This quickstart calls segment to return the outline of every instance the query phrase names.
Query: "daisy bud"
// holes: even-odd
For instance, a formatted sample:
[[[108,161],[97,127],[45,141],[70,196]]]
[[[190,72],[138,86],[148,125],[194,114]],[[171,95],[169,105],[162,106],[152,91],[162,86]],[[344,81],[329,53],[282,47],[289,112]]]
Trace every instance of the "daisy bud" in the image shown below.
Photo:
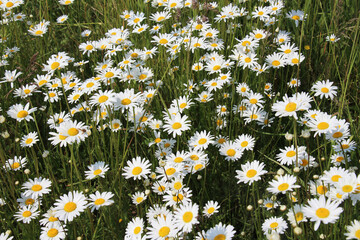
[[[264,200],[263,199],[259,199],[258,202],[259,205],[263,204]]]
[[[25,169],[24,172],[26,175],[30,174],[30,170],[29,169]]]
[[[305,50],[310,50],[310,46],[308,45],[306,45],[304,46]]]
[[[81,71],[79,72],[84,72],[84,69],[82,68],[78,69]]]
[[[4,123],[6,119],[5,118],[2,114],[0,117],[0,123]]]
[[[49,155],[49,151],[47,150],[45,150],[42,155],[43,158],[45,158]]]
[[[280,175],[275,175],[274,178],[276,180],[278,180],[279,176]]]
[[[241,231],[241,236],[245,236],[246,233],[243,231],[242,233]]]
[[[318,175],[314,175],[313,178],[314,179],[316,180],[320,177]]]
[[[15,142],[19,142],[20,140],[20,138],[15,138]]]
[[[278,31],[280,30],[278,26],[275,30],[275,32],[280,32]]]
[[[83,237],[79,236],[78,235],[77,240],[82,240],[82,238]]]
[[[292,195],[295,196],[298,194],[296,192],[292,192]]]
[[[314,168],[319,167],[319,164],[316,162],[314,162],[313,167],[316,167]]]
[[[150,185],[150,181],[147,179],[144,180],[144,185],[145,187]]]
[[[87,193],[89,192],[89,189],[85,189],[84,192]]]
[[[294,230],[293,229],[295,235],[301,235],[302,233],[302,228],[298,227],[295,227]]]
[[[70,163],[70,165],[72,161],[70,160],[72,159],[68,160],[68,163]]]
[[[286,205],[281,205],[280,207],[280,211],[285,211],[287,209]]]
[[[290,225],[294,228],[298,226],[296,225],[298,224],[294,223]]]
[[[275,202],[277,199],[276,195],[274,195],[271,197],[271,201]]]
[[[308,130],[302,130],[301,135],[301,137],[305,138],[309,138],[310,136],[310,131]]]
[[[153,171],[150,175],[151,179],[156,179],[156,175]]]
[[[269,240],[280,240],[280,236],[279,233],[275,232],[270,233],[272,234],[266,234],[266,238]]]
[[[321,157],[321,161],[325,161],[325,157]]]
[[[166,163],[164,160],[160,160],[159,162],[159,166],[162,167],[163,167],[167,164]]]
[[[281,176],[282,175],[286,172],[281,168],[277,171],[277,174]]]
[[[176,196],[176,191],[174,190],[171,192],[172,196]]]
[[[253,210],[253,206],[252,205],[248,205],[246,209],[249,211],[252,211]]]
[[[19,181],[15,181],[15,185],[18,185],[19,183]]]
[[[320,234],[319,238],[321,239],[325,239],[327,237],[323,234]]]
[[[148,195],[149,195],[151,191],[148,189],[146,191],[145,189],[145,194]]]
[[[200,176],[199,174],[197,177],[198,180],[201,180],[202,178],[201,174]]]
[[[296,167],[292,170],[296,173],[300,172],[300,168],[298,167]]]
[[[285,135],[285,139],[289,141],[292,141],[294,135],[289,133],[286,133]]]
[[[86,132],[89,137],[91,134],[91,130],[87,130]]]
[[[9,138],[10,134],[9,135],[8,131],[4,131],[6,132],[1,133],[1,136],[6,139],[7,138]]]
[[[13,232],[11,230],[7,230],[6,233],[6,235],[9,235]]]

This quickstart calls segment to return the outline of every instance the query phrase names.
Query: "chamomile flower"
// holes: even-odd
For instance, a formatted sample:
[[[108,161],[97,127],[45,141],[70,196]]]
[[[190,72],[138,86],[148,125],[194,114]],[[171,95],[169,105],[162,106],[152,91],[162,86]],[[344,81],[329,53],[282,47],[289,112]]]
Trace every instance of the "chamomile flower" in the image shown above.
[[[267,188],[268,191],[274,194],[276,194],[280,193],[284,194],[289,191],[293,191],[293,188],[300,188],[300,186],[295,184],[297,181],[296,177],[293,176],[288,174],[286,174],[282,176],[279,176],[277,180],[272,180],[270,183],[270,187]]]
[[[36,86],[35,84],[31,85],[27,84],[26,85],[21,87],[21,88],[15,90],[14,92],[14,96],[17,97],[25,98],[29,96],[32,96],[33,93],[36,92]]]
[[[191,137],[189,141],[189,145],[193,147],[195,150],[200,149],[207,149],[210,143],[211,145],[214,141],[213,142],[214,137],[210,134],[210,132],[203,131],[201,132],[195,132],[195,134]]]
[[[136,179],[147,178],[147,174],[151,173],[150,172],[150,168],[151,164],[150,164],[149,160],[144,159],[140,159],[142,158],[138,156],[137,157],[132,159],[132,160],[127,162],[127,166],[123,168],[123,176],[127,179],[132,178],[136,180]]]
[[[31,147],[39,141],[38,137],[37,132],[30,132],[30,133],[22,137],[20,144],[23,147]]]
[[[87,203],[85,195],[82,193],[77,191],[73,191],[68,193],[61,196],[60,195],[60,199],[56,200],[54,209],[56,212],[55,211],[55,216],[60,220],[64,221],[65,223],[73,221],[73,219],[81,214],[81,212],[85,211]]]
[[[295,162],[299,160],[299,155],[306,151],[306,147],[302,146],[298,146],[296,149],[296,147],[292,145],[293,146],[285,147],[285,149],[280,149],[281,152],[276,156],[278,162],[279,161],[282,165],[286,165],[289,166],[294,164]]]
[[[277,69],[281,67],[284,67],[286,63],[286,59],[282,54],[278,53],[274,53],[272,54],[267,56],[265,60],[266,60],[267,64],[271,67]]]
[[[37,217],[39,214],[38,207],[35,205],[30,205],[26,206],[20,207],[19,211],[14,214],[14,218],[15,217],[17,221],[22,221],[23,223],[27,223],[27,224],[31,222],[31,220],[37,218]]]
[[[88,136],[86,132],[87,128],[84,123],[80,122],[77,122],[76,120],[74,121],[68,121],[61,124],[57,129],[57,131],[63,136],[67,138],[65,140],[70,144],[74,143],[75,142],[79,143],[82,141],[84,141],[87,136]]]
[[[325,113],[320,113],[313,119],[312,117],[307,124],[311,131],[315,131],[315,136],[318,135],[325,133],[325,134],[336,129],[336,121],[335,117],[329,115]]]
[[[315,222],[314,228],[315,232],[319,227],[321,222],[322,223],[326,224],[331,223],[335,223],[337,219],[339,219],[340,214],[344,211],[343,210],[340,206],[339,208],[340,203],[331,201],[331,199],[326,200],[324,195],[320,195],[319,199],[310,199],[307,204],[309,204],[303,208],[304,214],[306,217],[310,219],[310,221]]]
[[[17,199],[17,203],[18,202],[20,207],[28,206],[32,205],[36,206],[40,206],[41,205],[41,201],[40,198],[32,198],[32,196],[31,195],[27,196],[23,193],[21,193],[21,197]]]
[[[264,170],[265,166],[265,164],[260,162],[256,160],[254,161],[245,163],[247,164],[241,164],[241,170],[236,170],[237,175],[236,178],[238,179],[238,183],[244,182],[246,184],[250,183],[250,185],[254,182],[260,180],[262,175],[266,174],[268,170]]]
[[[43,196],[45,194],[49,194],[47,193],[51,192],[50,185],[51,187],[51,182],[50,180],[45,178],[40,177],[38,178],[30,179],[22,185],[24,186],[21,188],[25,190],[24,195],[26,196],[30,196],[35,199],[36,198]]]
[[[89,202],[87,206],[91,209],[91,212],[95,211],[93,210],[98,210],[100,207],[105,206],[113,205],[114,201],[110,199],[114,196],[114,194],[110,192],[104,192],[100,193],[99,191],[96,191],[95,194],[90,194],[89,198]]]
[[[51,207],[46,213],[42,215],[44,218],[40,220],[40,225],[45,226],[50,226],[55,225],[59,223],[59,219],[56,217],[55,216],[55,210]]]
[[[248,150],[252,151],[254,147],[255,143],[255,138],[248,134],[241,134],[235,141],[239,148],[244,150]]]

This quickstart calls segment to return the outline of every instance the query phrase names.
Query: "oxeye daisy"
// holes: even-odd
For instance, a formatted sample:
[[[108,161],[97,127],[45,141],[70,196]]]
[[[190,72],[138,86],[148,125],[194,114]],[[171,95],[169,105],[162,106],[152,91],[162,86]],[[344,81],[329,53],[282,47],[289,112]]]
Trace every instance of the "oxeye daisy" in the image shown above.
[[[276,155],[277,161],[278,161],[283,165],[288,165],[288,166],[292,165],[297,161],[299,160],[299,155],[304,153],[306,149],[306,147],[302,146],[298,146],[296,149],[296,147],[292,145],[293,146],[285,147],[285,149],[280,149],[281,152],[280,153]]]
[[[350,194],[355,192],[357,187],[358,181],[357,177],[355,173],[350,173],[338,179],[338,180],[334,185],[338,190],[341,195]]]
[[[325,134],[336,129],[336,118],[325,113],[320,113],[313,119],[312,117],[307,124],[311,131],[315,131],[315,136],[318,135],[325,133]]]
[[[248,150],[252,151],[254,147],[255,143],[255,138],[248,134],[241,134],[235,141],[239,148],[243,149],[244,150]]]
[[[29,181],[24,183],[22,189],[24,189],[25,190],[24,195],[26,196],[30,196],[33,198],[37,198],[42,196],[50,192],[51,181],[48,179],[44,179],[41,177],[37,178],[33,179],[35,180],[30,179]]]
[[[238,160],[242,157],[243,153],[243,149],[239,148],[237,143],[231,142],[225,142],[220,149],[220,154],[224,156],[225,156],[225,160],[230,161],[234,161]]]
[[[68,18],[68,16],[67,15],[63,15],[59,17],[58,17],[56,21],[58,22],[56,23],[64,23]]]
[[[174,215],[175,225],[178,229],[182,229],[182,231],[188,233],[192,231],[193,225],[197,224],[200,222],[197,220],[199,208],[197,204],[189,203],[187,204],[180,205],[180,207],[176,209],[176,211]]]
[[[56,217],[55,216],[55,212],[53,208],[50,208],[46,213],[41,216],[45,217],[40,220],[40,225],[45,226],[50,226],[55,225],[59,223],[59,219]]]
[[[56,224],[52,224],[51,226],[46,226],[41,228],[41,232],[40,239],[43,240],[61,240],[66,238],[66,230],[61,224],[57,222]]]
[[[248,183],[250,183],[250,185],[255,181],[256,181],[260,180],[262,175],[266,174],[267,172],[268,171],[264,170],[265,164],[263,163],[258,162],[260,161],[255,160],[255,161],[245,163],[247,164],[242,164],[241,167],[242,170],[236,170],[237,176],[235,177],[239,180],[238,183],[243,182],[247,184]]]
[[[360,239],[360,221],[356,220],[353,220],[350,225],[346,226],[346,228],[347,232],[343,234],[348,238],[345,239]]]
[[[100,193],[99,191],[96,191],[95,194],[90,194],[89,198],[89,202],[87,206],[91,209],[91,212],[95,211],[93,210],[98,210],[100,207],[105,206],[113,205],[114,201],[110,199],[114,196],[114,194],[110,192],[104,192]]]
[[[183,188],[179,191],[175,192],[175,193],[170,191],[166,192],[166,193],[163,198],[163,201],[166,202],[166,206],[174,206],[180,204],[185,204],[191,202],[190,197],[191,199],[192,193],[192,192],[189,188],[185,187],[187,188]]]
[[[277,202],[277,201],[273,199],[273,200],[270,198],[266,198],[268,199],[264,199],[262,206],[263,207],[267,210],[270,210],[275,209],[279,206],[279,202]]]
[[[280,234],[284,233],[288,226],[285,220],[281,217],[272,217],[270,218],[265,220],[265,221],[262,225],[262,229],[265,234],[270,232],[271,233],[274,231]]]
[[[130,237],[128,238],[131,239],[141,239],[141,236],[144,231],[144,221],[142,218],[136,217],[129,222],[126,228],[126,236]]]
[[[38,137],[37,132],[30,132],[30,133],[22,137],[20,144],[23,147],[32,147],[35,143],[39,141]]]
[[[274,54],[269,55],[266,57],[266,61],[269,66],[273,68],[277,68],[284,67],[286,63],[286,59],[284,58],[282,54],[276,53],[272,53]]]
[[[329,97],[332,101],[337,94],[337,90],[336,92],[337,88],[338,90],[337,86],[333,86],[333,82],[331,82],[328,80],[324,81],[319,81],[315,83],[312,87],[312,91],[316,92],[315,93],[315,96],[320,96],[321,99],[325,97],[326,98],[328,99]]]
[[[23,193],[21,193],[21,198],[18,198],[17,201],[18,202],[20,207],[27,206],[37,206],[41,205],[41,201],[40,198],[33,198],[31,195],[27,196]]]
[[[26,157],[22,157],[14,156],[14,158],[12,159],[8,159],[5,163],[4,168],[8,169],[9,170],[17,171],[21,169],[26,166],[27,162],[27,161]]]
[[[7,232],[4,233],[1,233],[0,235],[0,239],[3,240],[11,240],[15,237],[11,236],[11,238]]]
[[[115,101],[116,101],[112,90],[108,90],[104,92],[100,90],[99,92],[93,95],[90,99],[90,104],[92,105],[99,106],[101,107],[112,106]]]
[[[62,135],[66,137],[65,141],[66,140],[69,144],[71,144],[75,142],[79,143],[82,141],[84,141],[87,136],[87,126],[85,126],[85,124],[81,122],[77,122],[76,120],[74,121],[68,121],[61,124],[57,129],[58,132]]]
[[[295,188],[300,188],[300,186],[295,184],[297,181],[296,177],[293,176],[288,174],[286,174],[282,176],[279,176],[277,180],[273,180],[269,183],[270,185],[271,186],[267,188],[268,191],[274,194],[276,194],[280,193],[284,194],[289,191],[292,191],[294,187]]]
[[[329,43],[334,43],[340,40],[340,38],[336,37],[335,34],[331,34],[331,35],[326,37],[326,41],[331,42]]]
[[[233,238],[236,232],[233,226],[231,225],[226,225],[220,222],[214,227],[209,229],[206,233],[206,239],[211,240],[225,240],[229,239],[229,240]]]
[[[36,218],[39,214],[38,207],[37,205],[30,205],[26,206],[20,207],[19,211],[14,214],[14,218],[15,217],[17,221],[22,221],[23,223],[27,223],[27,224],[31,222],[31,220]]]
[[[174,219],[170,216],[166,217],[166,218],[161,216],[155,219],[151,219],[150,224],[150,226],[146,229],[148,229],[147,236],[148,239],[160,240],[164,240],[168,238],[173,237],[175,238],[177,233],[178,233],[178,230],[175,225]]]
[[[293,209],[289,209],[288,213],[287,214],[288,219],[292,225],[296,224],[297,225],[302,222],[306,222],[307,220],[305,216],[304,215],[303,210],[303,206],[299,205],[300,204],[295,204],[293,207]]]
[[[88,167],[89,170],[87,171],[85,171],[86,179],[92,179],[96,177],[106,178],[105,177],[105,173],[109,170],[109,166],[104,163],[106,162],[98,161],[100,162],[95,162],[95,163],[89,166]]]
[[[61,196],[60,195],[60,199],[56,200],[54,209],[56,212],[55,211],[55,216],[60,220],[64,221],[65,223],[73,221],[73,219],[81,214],[81,212],[85,211],[87,203],[85,195],[81,192],[75,191],[67,193]]]
[[[335,223],[337,219],[339,219],[340,214],[343,212],[343,208],[339,207],[340,203],[336,202],[333,202],[329,199],[326,200],[324,195],[320,195],[319,199],[310,199],[307,204],[309,204],[303,208],[304,214],[304,215],[310,219],[310,221],[315,222],[314,228],[315,232],[319,227],[321,222],[325,224],[331,223]]]
[[[22,122],[20,121],[24,120],[28,121],[33,120],[33,117],[29,115],[37,110],[37,108],[36,107],[32,108],[30,108],[30,103],[28,103],[24,106],[21,104],[16,104],[11,106],[7,112],[7,113],[11,118],[15,119],[19,122]]]
[[[203,212],[204,216],[209,217],[213,215],[218,212],[220,211],[218,211],[220,207],[220,206],[217,201],[208,201],[205,205],[203,209]]]
[[[189,121],[187,116],[185,115],[181,117],[180,113],[176,115],[169,118],[170,117],[166,117],[165,119],[165,123],[163,127],[168,133],[173,135],[173,137],[175,137],[182,134],[182,132],[190,129],[190,121]]]
[[[195,150],[200,149],[207,149],[210,143],[211,145],[214,141],[213,142],[214,137],[210,134],[210,132],[203,131],[201,132],[195,132],[195,134],[191,137],[189,141],[189,145],[193,147]]]
[[[147,198],[147,194],[146,196],[144,192],[137,192],[133,194],[131,198],[132,198],[132,200],[133,204],[138,205],[145,201]]]
[[[123,168],[123,176],[127,179],[132,178],[136,180],[136,179],[147,178],[147,174],[151,173],[150,172],[150,168],[151,164],[149,161],[150,160],[142,159],[138,155],[137,157],[132,159],[132,160],[127,162],[127,166]]]
[[[340,153],[345,152],[343,153],[348,153],[355,150],[357,145],[355,142],[350,139],[345,139],[347,140],[343,140],[340,142],[336,143],[333,147],[333,148],[336,153]],[[349,159],[348,161],[350,161]]]

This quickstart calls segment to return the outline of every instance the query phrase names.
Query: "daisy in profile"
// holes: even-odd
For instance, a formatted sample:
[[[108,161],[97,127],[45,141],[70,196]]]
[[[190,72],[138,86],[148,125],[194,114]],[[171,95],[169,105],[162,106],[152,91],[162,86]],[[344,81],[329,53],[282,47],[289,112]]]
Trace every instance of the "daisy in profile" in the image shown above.
[[[211,240],[216,240],[225,239],[223,240],[231,239],[233,238],[236,232],[234,227],[231,225],[226,225],[220,222],[219,224],[218,224],[214,227],[209,229],[206,233],[206,239]]]
[[[188,204],[184,204],[177,208],[174,215],[175,225],[178,229],[182,229],[182,231],[188,233],[192,231],[193,225],[200,223],[197,219],[198,215],[199,207],[197,204],[189,203]]]
[[[32,198],[32,196],[27,196],[23,193],[21,193],[21,198],[18,198],[17,201],[18,202],[20,207],[28,206],[32,205],[30,206],[37,206],[41,205],[41,200],[38,198]]]
[[[40,239],[43,240],[60,240],[65,239],[66,235],[66,230],[58,221],[57,223],[50,226],[46,226],[41,228],[41,232]]]
[[[296,177],[288,174],[284,174],[286,175],[281,176],[280,175],[276,181],[275,179],[270,182],[270,187],[267,188],[268,191],[274,194],[276,194],[280,193],[284,194],[289,191],[293,191],[293,188],[300,188],[300,186],[295,184],[297,180]]]
[[[335,34],[331,34],[331,35],[326,37],[326,41],[331,42],[329,43],[334,43],[340,40],[340,38],[336,37],[336,35]]]
[[[56,225],[60,223],[58,218],[56,217],[55,216],[55,212],[53,208],[51,207],[46,213],[42,215],[44,217],[39,221],[40,223],[40,225],[50,227],[48,226]]]
[[[178,135],[181,135],[183,131],[189,130],[190,128],[190,121],[186,115],[182,116],[182,118],[180,114],[177,114],[177,115],[165,118],[165,123],[163,126],[163,128],[169,133],[167,134],[172,134],[174,138]]]
[[[274,231],[280,234],[284,233],[288,226],[285,220],[281,217],[272,217],[270,218],[265,220],[265,221],[262,225],[262,229],[265,234],[267,233],[271,233]]]
[[[48,25],[50,25],[50,22],[45,20],[42,21],[38,24],[32,27],[30,27],[30,29],[28,31],[31,35],[36,36],[40,36],[42,37],[48,30]]]
[[[245,163],[247,164],[242,164],[241,167],[242,170],[236,170],[237,176],[235,177],[239,180],[238,183],[244,182],[245,184],[250,183],[250,185],[254,182],[260,180],[262,175],[266,174],[267,172],[268,171],[264,170],[265,164],[263,163],[258,162],[260,161],[255,160],[255,161]]]
[[[203,212],[204,216],[209,217],[213,215],[218,212],[220,211],[218,211],[220,207],[220,206],[217,201],[211,201],[213,200],[209,201],[205,204],[205,205],[203,209]]]
[[[91,212],[95,211],[93,210],[98,210],[100,207],[105,206],[113,205],[114,201],[110,199],[114,196],[114,194],[110,192],[104,192],[100,193],[99,191],[96,191],[95,194],[90,194],[89,198],[89,202],[87,206],[91,209]]]
[[[21,88],[15,90],[14,92],[14,96],[17,97],[25,98],[29,96],[32,96],[33,93],[38,91],[34,90],[37,88],[37,85],[33,84],[33,85],[26,84],[26,85],[21,87]]]
[[[144,221],[143,219],[139,217],[135,217],[129,222],[126,228],[126,237],[127,235],[129,239],[141,239],[141,236],[144,231]]]
[[[299,10],[292,10],[286,14],[286,17],[294,21],[295,21],[296,27],[298,27],[299,23],[299,21],[303,21],[306,17],[304,14],[304,12]]]
[[[320,96],[320,100],[321,99],[325,97],[326,99],[330,98],[332,101],[337,94],[337,86],[333,86],[333,82],[331,82],[327,79],[326,81],[319,81],[315,83],[312,87],[312,91],[316,92],[315,93],[315,96]]]
[[[293,146],[285,147],[285,149],[280,149],[281,152],[276,156],[278,162],[279,161],[282,165],[286,165],[288,166],[293,165],[298,159],[299,161],[299,155],[304,154],[302,153],[306,152],[306,147],[302,146],[298,146],[296,150],[295,145],[291,145]]]
[[[0,239],[3,240],[11,240],[15,237],[11,236],[11,238],[7,232],[4,233],[1,233],[0,235]]]
[[[279,206],[280,203],[276,201],[272,200],[270,199],[272,198],[266,198],[261,206],[265,208],[266,210],[270,210],[275,209]]]
[[[353,140],[352,142],[351,138],[349,139],[343,140],[340,142],[339,142],[333,146],[334,151],[338,154],[343,152],[348,153],[355,150],[357,145]],[[349,159],[348,161],[350,161]]]
[[[17,171],[21,169],[26,166],[27,162],[27,161],[26,157],[20,157],[14,156],[14,158],[12,159],[8,159],[5,164],[4,168],[10,170]]]
[[[64,23],[68,18],[68,16],[67,15],[63,15],[59,17],[58,17],[56,21],[58,22],[56,23]]]
[[[131,161],[127,161],[127,165],[123,170],[123,175],[126,179],[133,178],[134,180],[138,179],[139,180],[142,178],[146,179],[148,174],[150,174],[150,170],[151,164],[149,161],[150,160],[142,159],[138,155],[137,157],[132,159]]]
[[[287,215],[289,222],[293,225],[297,225],[302,222],[306,222],[307,220],[305,216],[304,215],[303,210],[303,206],[299,205],[300,204],[295,204],[293,207],[293,209],[289,209]]]
[[[85,211],[87,203],[85,195],[81,192],[75,191],[67,193],[61,196],[60,199],[56,200],[54,210],[56,211],[55,213],[55,217],[56,217],[60,220],[64,221],[65,223],[73,221],[73,219],[81,214],[81,212]]]
[[[11,118],[15,119],[19,122],[22,122],[20,121],[24,120],[28,121],[33,120],[33,117],[29,115],[37,110],[36,106],[35,108],[30,108],[30,103],[28,103],[24,106],[21,104],[16,104],[11,106],[7,112],[7,113]]]
[[[350,225],[346,226],[346,228],[347,232],[343,234],[346,236],[346,239],[360,239],[360,221],[356,220],[353,220]]]
[[[30,196],[33,198],[37,198],[43,196],[43,195],[48,193],[51,192],[50,185],[51,187],[51,181],[48,179],[44,179],[41,177],[37,178],[33,179],[35,180],[29,179],[29,181],[24,183],[22,189],[24,189],[25,190],[24,195],[26,196]]]
[[[19,211],[14,214],[14,218],[15,217],[17,221],[22,221],[23,223],[27,223],[27,224],[31,222],[31,220],[37,218],[37,217],[39,214],[38,208],[37,205],[30,205],[26,206],[20,207]]]
[[[176,228],[174,220],[171,216],[165,217],[160,216],[159,218],[153,219],[150,220],[150,226],[148,227],[147,236],[148,239],[161,240],[167,239],[172,237],[175,238],[178,232],[178,229]]]
[[[39,141],[38,137],[37,132],[30,132],[30,133],[22,137],[20,144],[23,147],[32,147],[35,143]]]
[[[69,5],[73,3],[75,1],[73,0],[59,0],[59,3],[62,5]]]
[[[109,166],[104,163],[106,162],[100,161],[99,162],[95,162],[95,163],[89,166],[88,167],[89,170],[87,171],[85,171],[86,179],[92,179],[98,177],[105,178],[105,173],[109,170]]]
[[[310,221],[315,222],[314,228],[315,232],[319,227],[321,222],[322,223],[326,224],[330,223],[334,223],[338,220],[340,215],[343,211],[343,208],[339,207],[340,203],[336,202],[333,202],[329,199],[326,200],[324,195],[320,195],[319,199],[310,199],[308,202],[308,206],[303,207],[304,214],[306,217],[310,219]]]

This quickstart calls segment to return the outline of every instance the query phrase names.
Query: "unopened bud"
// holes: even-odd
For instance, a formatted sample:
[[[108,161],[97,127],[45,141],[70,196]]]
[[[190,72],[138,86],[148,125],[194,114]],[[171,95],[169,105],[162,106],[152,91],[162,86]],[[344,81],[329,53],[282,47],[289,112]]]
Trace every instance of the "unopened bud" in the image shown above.
[[[246,209],[249,211],[252,211],[253,210],[253,206],[252,205],[248,205]]]
[[[294,234],[297,235],[301,235],[303,231],[302,228],[298,227],[295,227],[294,230]]]

